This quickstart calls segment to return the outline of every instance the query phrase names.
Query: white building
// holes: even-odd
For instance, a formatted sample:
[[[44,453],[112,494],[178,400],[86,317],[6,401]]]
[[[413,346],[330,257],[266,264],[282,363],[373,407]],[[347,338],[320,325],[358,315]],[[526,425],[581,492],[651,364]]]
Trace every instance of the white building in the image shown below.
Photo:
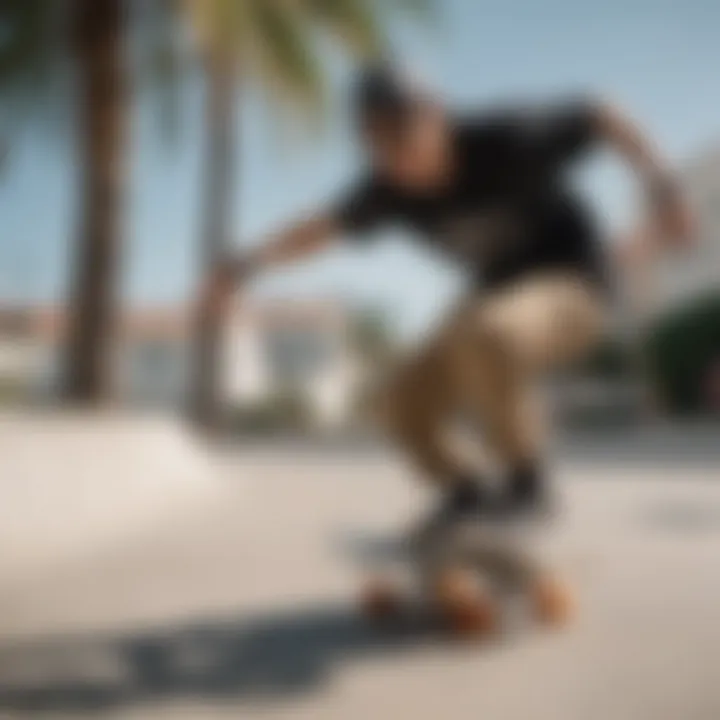
[[[350,336],[350,316],[346,308],[334,301],[271,301],[260,304],[241,303],[227,330],[226,383],[229,402],[237,406],[259,405],[285,393],[300,395],[308,403],[315,423],[324,428],[341,426],[350,420],[354,410],[360,378],[360,367],[351,349]]]
[[[284,393],[300,394],[316,424],[324,428],[342,426],[351,419],[360,375],[349,345],[350,313],[342,305],[329,301],[277,301],[239,305],[225,330],[224,383],[226,401],[230,407],[257,407]],[[186,400],[189,374],[190,325],[188,312],[181,307],[131,310],[120,321],[116,359],[116,393],[119,403],[181,410]],[[64,312],[54,307],[0,307],[0,383],[12,387],[29,400],[46,401],[56,395],[61,365],[61,350],[66,324]]]

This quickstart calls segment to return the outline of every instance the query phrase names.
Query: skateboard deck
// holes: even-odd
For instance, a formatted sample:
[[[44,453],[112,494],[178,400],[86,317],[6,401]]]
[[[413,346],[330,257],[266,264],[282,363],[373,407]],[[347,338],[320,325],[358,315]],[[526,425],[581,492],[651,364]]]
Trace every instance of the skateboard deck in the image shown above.
[[[460,635],[478,635],[498,630],[502,623],[506,602],[512,598],[521,600],[534,618],[546,624],[561,624],[570,617],[572,603],[569,589],[551,565],[543,542],[548,531],[547,523],[534,519],[488,519],[482,520],[458,521],[443,524],[431,523],[415,529],[393,547],[385,547],[383,572],[375,574],[367,586],[362,598],[364,611],[375,620],[385,622],[418,612],[438,621],[449,630]],[[397,571],[403,564],[408,571],[403,584],[391,566]]]

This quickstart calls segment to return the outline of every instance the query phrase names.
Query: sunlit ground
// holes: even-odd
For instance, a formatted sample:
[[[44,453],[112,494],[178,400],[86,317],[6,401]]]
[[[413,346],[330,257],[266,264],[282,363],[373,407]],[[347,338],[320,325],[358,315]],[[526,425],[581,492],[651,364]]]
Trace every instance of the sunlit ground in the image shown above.
[[[720,484],[720,453],[712,441],[713,430],[696,430],[579,441],[558,453],[557,476],[566,512],[553,533],[553,562],[573,583],[579,597],[579,616],[566,631],[518,631],[495,642],[457,645],[413,633],[380,635],[362,623],[354,607],[363,577],[356,546],[397,532],[425,500],[396,459],[384,451],[348,447],[333,451],[315,448],[252,446],[227,450],[207,488],[189,502],[167,487],[161,521],[133,529],[129,514],[127,538],[115,533],[110,543],[102,528],[87,526],[84,552],[73,551],[24,575],[16,572],[0,593],[0,716],[51,710],[70,717],[107,710],[111,717],[179,717],[434,718],[449,712],[458,718],[640,719],[714,718],[720,716]],[[77,513],[78,498],[66,497],[57,512]]]

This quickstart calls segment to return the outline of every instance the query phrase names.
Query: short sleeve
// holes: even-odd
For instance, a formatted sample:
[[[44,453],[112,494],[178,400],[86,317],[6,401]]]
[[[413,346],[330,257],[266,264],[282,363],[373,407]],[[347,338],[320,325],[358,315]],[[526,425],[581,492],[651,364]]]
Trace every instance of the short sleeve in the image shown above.
[[[353,235],[361,235],[374,229],[384,222],[390,219],[392,205],[389,191],[373,178],[368,178],[353,186],[335,206],[333,212],[333,217],[341,230]]]
[[[546,157],[550,158],[557,162],[569,160],[592,150],[598,137],[595,104],[586,100],[579,100],[573,102],[556,105],[540,113],[535,119],[534,133]]]

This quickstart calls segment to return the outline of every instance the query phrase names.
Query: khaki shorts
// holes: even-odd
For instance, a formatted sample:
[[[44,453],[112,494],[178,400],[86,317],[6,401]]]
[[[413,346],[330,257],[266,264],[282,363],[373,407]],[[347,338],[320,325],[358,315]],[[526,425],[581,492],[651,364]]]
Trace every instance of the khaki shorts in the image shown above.
[[[486,445],[502,461],[510,465],[535,460],[541,449],[543,420],[536,403],[536,381],[547,372],[581,359],[601,338],[604,328],[604,305],[600,291],[588,282],[568,274],[552,273],[528,277],[487,296],[464,301],[425,345],[396,371],[384,396],[384,415],[393,434],[426,473],[440,480],[461,471],[443,440],[443,427],[449,417],[461,410],[473,414],[485,430]]]

